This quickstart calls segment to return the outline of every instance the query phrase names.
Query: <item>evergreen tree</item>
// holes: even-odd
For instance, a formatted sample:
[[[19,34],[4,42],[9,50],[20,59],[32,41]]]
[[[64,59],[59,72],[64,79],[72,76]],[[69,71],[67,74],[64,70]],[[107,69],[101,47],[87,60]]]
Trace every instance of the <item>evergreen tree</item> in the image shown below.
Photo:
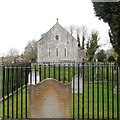
[[[112,44],[115,51],[118,55],[117,61],[120,66],[120,2],[93,2],[93,4],[96,16],[100,17],[99,18],[99,19],[103,19],[104,22],[107,22],[110,27],[109,35],[110,37],[110,41]]]
[[[99,61],[100,62],[104,62],[106,59],[107,58],[104,50],[103,49],[101,50],[96,54],[98,62]]]

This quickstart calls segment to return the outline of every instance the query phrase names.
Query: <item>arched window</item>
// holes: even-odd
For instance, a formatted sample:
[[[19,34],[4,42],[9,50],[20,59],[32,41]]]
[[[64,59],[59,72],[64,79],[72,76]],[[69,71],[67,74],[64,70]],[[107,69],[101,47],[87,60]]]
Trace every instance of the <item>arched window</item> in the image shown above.
[[[67,56],[67,52],[66,48],[64,49],[65,57]]]
[[[56,55],[58,58],[58,48],[56,48]]]
[[[49,56],[50,58],[50,47],[48,51],[49,53],[48,52]]]

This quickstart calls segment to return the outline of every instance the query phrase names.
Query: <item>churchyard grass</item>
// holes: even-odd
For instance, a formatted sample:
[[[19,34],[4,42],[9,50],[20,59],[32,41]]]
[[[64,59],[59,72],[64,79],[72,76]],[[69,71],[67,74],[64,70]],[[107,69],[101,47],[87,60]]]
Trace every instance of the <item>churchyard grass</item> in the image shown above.
[[[22,106],[22,118],[25,118],[26,116],[26,91],[24,88],[22,91],[22,104],[21,101],[21,90],[17,90],[19,91],[17,93],[13,93],[13,102],[14,100],[13,105],[13,118],[16,118],[16,110],[17,106],[15,105],[18,105],[18,118],[21,118],[21,104]],[[12,94],[9,98],[9,118],[12,118]],[[8,118],[7,112],[8,102],[8,98],[6,99],[4,105],[5,103],[5,114],[4,112],[5,118]],[[27,94],[27,105],[28,117],[29,115],[29,94]],[[0,110],[0,113],[4,113],[3,112],[3,104],[1,101],[0,106],[1,109]],[[1,118],[2,116],[2,114],[0,116]],[[18,97],[16,97],[17,94]],[[17,100],[19,101],[16,101]]]
[[[89,118],[92,118],[92,114],[93,110],[92,105],[94,104],[94,118],[97,118],[98,98],[97,100],[98,96],[97,86],[98,84],[94,84],[94,103],[93,101],[93,93],[92,95],[93,91],[92,90],[93,84],[89,84]],[[108,107],[107,106],[107,85],[108,84],[104,83],[104,96],[102,94],[102,85],[103,84],[99,83],[99,119],[100,117],[102,120],[102,98],[104,97],[104,118],[107,118],[107,113],[108,115],[107,111]],[[88,85],[86,82],[84,85],[84,118],[88,118]],[[113,110],[112,105],[112,85],[113,84],[109,83],[109,114],[111,119],[112,117],[112,108]],[[21,116],[21,90],[18,91],[18,118],[22,117]],[[75,100],[74,98],[75,104],[74,112],[75,114],[75,118],[79,117],[78,116],[78,94],[76,94],[78,93],[74,94],[75,96]],[[25,89],[23,89],[23,102],[22,104],[23,108],[22,112],[23,114],[23,118],[25,118],[25,111],[26,107],[25,109],[26,104]],[[117,96],[118,95],[114,94],[114,118],[117,118]],[[13,96],[9,97],[9,118],[12,118],[12,112],[11,114],[12,108],[12,97]],[[80,106],[79,105],[80,114],[80,118],[82,118],[82,100],[83,94],[80,94],[80,102],[79,100]],[[13,97],[14,99],[14,118],[16,118],[16,95],[17,93],[14,93]],[[7,103],[8,99],[6,99],[5,102],[5,115],[7,118],[7,108],[8,104]],[[29,118],[29,93],[27,96],[27,103],[28,109],[27,107],[28,115]],[[2,101],[0,104],[0,113],[2,113],[2,106],[3,106]],[[120,99],[120,94],[119,96],[119,101]],[[72,99],[71,104],[73,100],[74,99]],[[2,114],[1,115],[0,117],[2,117]],[[71,110],[72,112],[72,107]],[[71,116],[72,118],[72,113]],[[71,95],[73,96],[73,94]]]
[[[86,84],[84,85],[85,89],[84,88],[84,93],[85,94],[81,94],[80,93],[79,104],[80,102],[79,107],[79,116],[81,119],[82,117],[82,112],[83,114],[82,108],[83,104],[82,106],[82,101],[83,95],[84,95],[84,118],[88,118],[88,106],[89,108],[89,118],[93,118],[93,103],[94,105],[94,118],[97,118],[98,116],[98,111],[97,113],[98,107],[99,109],[99,118],[102,119],[103,117],[102,111],[103,107],[102,108],[103,104],[103,98],[104,100],[104,118],[108,119],[107,118],[108,114],[108,102],[107,102],[109,98],[109,119],[110,117],[112,120],[112,113],[113,115],[112,111],[114,108],[114,118],[117,118],[117,94],[115,93],[113,93],[114,95],[114,102],[113,104],[112,94],[112,85],[110,82],[109,87],[109,97],[108,99],[107,96],[107,85],[108,84],[104,83],[104,96],[102,93],[102,85],[100,82],[99,87],[99,96],[98,95],[98,84],[94,84],[94,103],[93,100],[93,94],[92,87],[93,89],[93,84],[89,84],[89,92],[88,89],[88,84]],[[75,102],[75,109],[74,107],[75,118],[77,118],[78,116],[78,94],[75,94],[74,100]],[[119,105],[119,115],[120,113],[120,103]],[[120,95],[118,95],[119,99],[120,101]],[[89,93],[89,98],[88,95],[88,91]],[[113,109],[113,105],[114,103],[114,107]],[[99,100],[97,99],[99,98]],[[99,103],[97,102],[99,101]],[[88,105],[89,103],[89,107]],[[99,104],[99,107],[98,106]]]

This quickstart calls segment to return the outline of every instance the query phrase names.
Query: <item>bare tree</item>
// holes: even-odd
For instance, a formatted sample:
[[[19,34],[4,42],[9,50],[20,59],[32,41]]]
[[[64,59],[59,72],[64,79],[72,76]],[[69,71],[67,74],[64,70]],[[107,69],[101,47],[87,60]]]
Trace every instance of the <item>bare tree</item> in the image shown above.
[[[19,52],[16,48],[11,48],[8,53],[9,56],[16,57],[18,56]]]
[[[75,31],[75,27],[76,26],[73,25],[69,26],[69,30],[71,35],[73,35]]]
[[[85,47],[85,43],[87,36],[87,27],[84,25],[82,25],[81,28],[81,34],[82,42],[81,49],[83,49],[84,51]]]
[[[79,26],[76,28],[77,39],[78,43],[78,47],[81,48],[80,39],[80,32],[81,30]]]
[[[35,40],[31,40],[33,41],[29,41],[25,48],[24,53],[24,57],[26,62],[32,61],[36,62],[37,56],[37,41]]]
[[[87,33],[88,35],[87,31],[88,33],[87,28],[85,25],[80,26],[82,27],[77,26],[76,31],[77,39],[78,43],[78,47],[84,50],[85,48],[85,43],[87,39]]]
[[[7,57],[6,55],[3,59],[3,62],[8,63],[14,63],[17,56],[19,56],[19,50],[15,48],[11,48],[8,52]]]

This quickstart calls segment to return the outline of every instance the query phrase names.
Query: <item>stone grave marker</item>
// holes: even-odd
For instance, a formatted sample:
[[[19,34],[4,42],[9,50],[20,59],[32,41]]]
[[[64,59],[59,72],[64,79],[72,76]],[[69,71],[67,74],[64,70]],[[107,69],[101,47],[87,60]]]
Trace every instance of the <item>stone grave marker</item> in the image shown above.
[[[36,70],[32,70],[28,75],[28,84],[35,84],[35,76],[36,74],[36,83],[39,83],[39,72],[37,70],[35,74],[35,71]]]
[[[30,105],[30,118],[70,118],[71,116],[70,110],[71,98],[71,94],[70,83],[63,84],[58,81],[51,78],[47,78],[49,79],[44,80],[41,82],[35,85],[31,84],[29,85]]]
[[[76,74],[73,79],[72,77],[72,93],[75,92],[73,93],[78,93],[78,76]],[[83,93],[83,80],[80,74],[79,79],[79,93]],[[73,89],[73,84],[74,84],[74,92]],[[73,83],[73,82],[74,82],[74,83]]]
[[[120,67],[118,67],[118,77],[118,81],[115,82],[119,82],[117,84],[119,85],[116,85],[114,89],[114,93],[118,94],[116,93],[120,94]],[[115,75],[117,72],[117,71],[114,73]],[[115,70],[114,69],[114,71],[115,71]]]

